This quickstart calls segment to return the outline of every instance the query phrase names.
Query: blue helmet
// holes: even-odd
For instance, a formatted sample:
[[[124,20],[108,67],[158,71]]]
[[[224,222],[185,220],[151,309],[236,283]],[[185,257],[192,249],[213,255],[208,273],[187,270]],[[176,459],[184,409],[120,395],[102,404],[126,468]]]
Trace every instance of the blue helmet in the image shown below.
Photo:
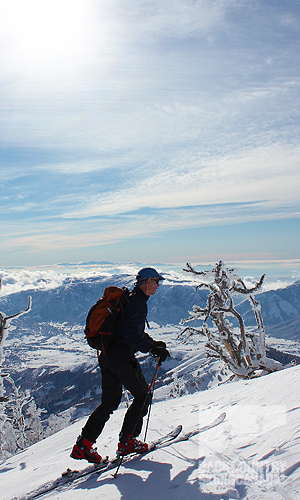
[[[137,280],[141,280],[151,278],[158,278],[159,280],[163,280],[166,278],[164,278],[153,268],[142,268],[138,273],[136,277]]]

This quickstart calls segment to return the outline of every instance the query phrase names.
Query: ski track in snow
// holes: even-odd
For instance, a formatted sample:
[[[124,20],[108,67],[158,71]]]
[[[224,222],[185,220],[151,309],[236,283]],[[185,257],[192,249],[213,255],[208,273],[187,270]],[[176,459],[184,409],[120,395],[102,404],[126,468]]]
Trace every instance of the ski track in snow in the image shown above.
[[[148,437],[149,441],[163,434],[178,424],[183,424],[185,432],[212,421],[222,412],[226,412],[226,419],[218,426],[183,442],[177,443],[143,456],[137,457],[122,466],[116,479],[109,472],[80,479],[42,496],[41,498],[71,499],[108,500],[128,499],[133,500],[149,500],[154,498],[168,500],[226,500],[235,499],[258,500],[298,500],[300,493],[300,418],[299,387],[300,365],[256,379],[225,384],[215,388],[169,400],[153,403]],[[67,468],[84,468],[86,464],[72,460],[68,455],[85,420],[81,420],[5,461],[0,467],[1,500],[30,499],[30,493],[46,483],[53,481]],[[114,413],[97,442],[99,453],[114,456],[118,434],[124,413],[124,408]]]

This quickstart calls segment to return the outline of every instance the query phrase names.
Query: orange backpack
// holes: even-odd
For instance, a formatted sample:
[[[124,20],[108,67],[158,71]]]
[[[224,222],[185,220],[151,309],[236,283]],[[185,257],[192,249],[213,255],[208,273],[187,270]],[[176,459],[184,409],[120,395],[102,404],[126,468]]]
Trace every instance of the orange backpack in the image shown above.
[[[91,347],[105,353],[113,341],[113,336],[116,331],[121,312],[129,301],[130,293],[126,287],[120,288],[115,286],[111,286],[106,288],[103,295],[90,309],[86,321],[85,334],[87,341]]]

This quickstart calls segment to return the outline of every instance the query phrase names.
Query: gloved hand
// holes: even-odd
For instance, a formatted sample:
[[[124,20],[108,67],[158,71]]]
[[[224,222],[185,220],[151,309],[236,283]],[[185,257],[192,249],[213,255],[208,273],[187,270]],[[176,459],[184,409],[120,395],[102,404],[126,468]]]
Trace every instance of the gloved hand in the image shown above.
[[[155,346],[157,347],[161,347],[166,348],[166,343],[162,341],[159,341],[153,340]]]
[[[161,362],[164,362],[168,356],[169,358],[170,356],[170,354],[168,350],[164,347],[157,346],[155,343],[150,350],[151,353],[155,356],[159,357]]]

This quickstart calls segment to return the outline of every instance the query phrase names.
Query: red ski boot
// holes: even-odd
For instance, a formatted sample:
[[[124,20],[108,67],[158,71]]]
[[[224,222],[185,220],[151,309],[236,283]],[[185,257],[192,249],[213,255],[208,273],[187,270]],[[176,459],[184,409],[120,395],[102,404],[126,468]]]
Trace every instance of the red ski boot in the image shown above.
[[[75,445],[74,446],[70,456],[75,459],[85,459],[89,462],[97,464],[102,462],[102,457],[97,453],[97,449],[92,447],[94,443],[80,436],[79,436]]]
[[[130,434],[126,434],[125,436],[121,438],[119,443],[118,444],[117,454],[120,456],[123,455],[123,456],[128,455],[132,453],[144,453],[148,451],[148,444],[138,440],[137,439],[132,437]]]

